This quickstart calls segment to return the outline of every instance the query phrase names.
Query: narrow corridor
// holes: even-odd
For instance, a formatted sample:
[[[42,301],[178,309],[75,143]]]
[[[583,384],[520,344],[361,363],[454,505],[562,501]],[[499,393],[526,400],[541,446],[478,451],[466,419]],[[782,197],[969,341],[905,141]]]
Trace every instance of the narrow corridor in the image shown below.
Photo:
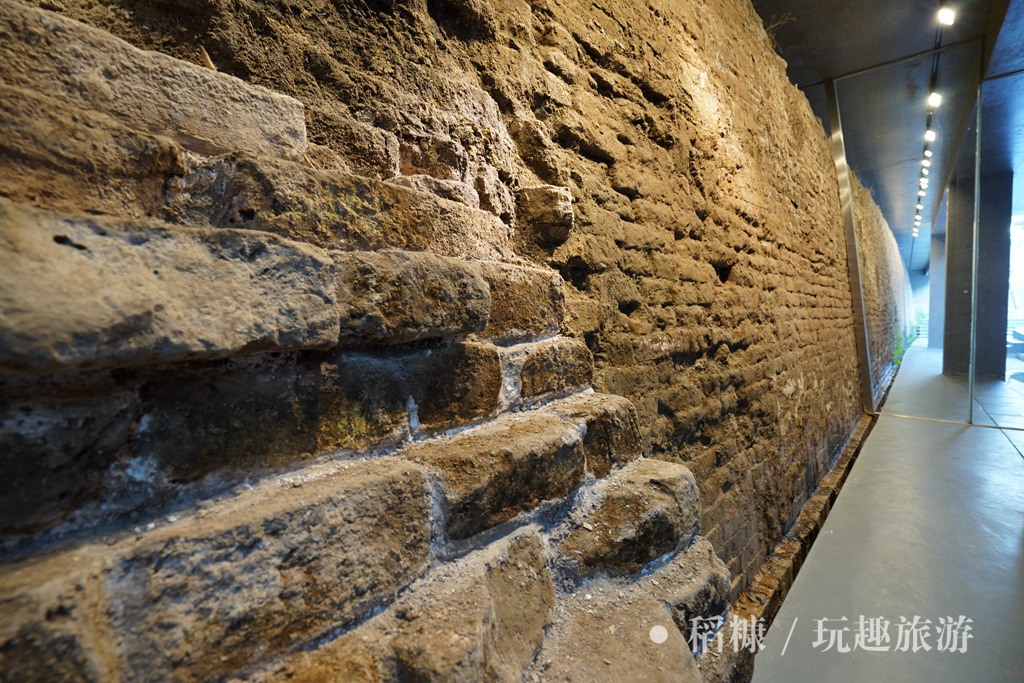
[[[765,683],[776,681],[930,681],[1024,681],[1024,465],[1022,432],[898,417],[891,413],[956,420],[966,411],[966,385],[938,374],[942,354],[916,345],[909,352],[878,422],[867,440],[845,486],[765,640],[765,648],[756,661],[754,681]],[[979,387],[975,421],[992,423],[992,406],[1024,416],[1012,387]]]

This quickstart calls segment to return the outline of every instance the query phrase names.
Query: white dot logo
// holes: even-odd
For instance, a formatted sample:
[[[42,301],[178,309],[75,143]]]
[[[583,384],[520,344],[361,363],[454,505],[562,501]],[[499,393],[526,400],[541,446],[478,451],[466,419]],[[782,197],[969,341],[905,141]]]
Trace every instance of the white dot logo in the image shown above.
[[[668,638],[668,631],[663,625],[657,625],[652,627],[649,634],[651,640],[656,644],[663,644]]]

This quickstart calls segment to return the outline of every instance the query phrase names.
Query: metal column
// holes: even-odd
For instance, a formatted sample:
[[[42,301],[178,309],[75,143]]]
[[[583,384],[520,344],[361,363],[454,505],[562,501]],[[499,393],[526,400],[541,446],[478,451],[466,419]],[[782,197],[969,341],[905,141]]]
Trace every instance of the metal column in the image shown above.
[[[849,167],[847,161],[837,93],[834,78],[824,81],[827,102],[831,143],[838,180],[847,252],[847,258],[854,318],[854,326],[858,358],[862,404],[865,411],[871,414],[876,413],[871,377],[871,368],[859,264],[859,253],[853,204],[853,194]]]

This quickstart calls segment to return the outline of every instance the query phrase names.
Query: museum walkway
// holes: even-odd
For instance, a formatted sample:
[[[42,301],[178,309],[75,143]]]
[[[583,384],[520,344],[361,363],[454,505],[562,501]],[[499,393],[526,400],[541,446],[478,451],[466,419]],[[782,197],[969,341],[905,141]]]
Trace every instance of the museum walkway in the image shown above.
[[[1024,681],[1024,432],[922,419],[962,420],[966,413],[966,384],[941,375],[941,353],[915,344],[908,353],[885,406],[825,524],[769,632],[755,664],[754,683],[813,681],[853,683],[859,681]],[[1021,425],[1024,420],[1024,385],[1015,381],[978,384],[974,419],[977,424]]]

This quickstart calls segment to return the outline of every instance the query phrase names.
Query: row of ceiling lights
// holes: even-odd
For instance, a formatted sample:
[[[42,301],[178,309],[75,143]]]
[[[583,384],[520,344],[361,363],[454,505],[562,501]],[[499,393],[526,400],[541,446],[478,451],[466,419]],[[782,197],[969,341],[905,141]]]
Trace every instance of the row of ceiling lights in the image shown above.
[[[942,95],[934,91],[929,94],[927,100],[928,112],[927,116],[926,129],[924,136],[925,142],[921,164],[921,174],[919,180],[918,198],[912,234],[913,238],[918,238],[922,221],[923,201],[928,189],[930,168],[932,163],[931,158],[933,154],[928,145],[937,139],[937,133],[932,127],[932,121],[935,110],[942,104]],[[952,26],[955,20],[955,10],[949,7],[941,7],[938,12],[937,18],[940,26]],[[933,73],[933,86],[935,81],[935,74]]]

